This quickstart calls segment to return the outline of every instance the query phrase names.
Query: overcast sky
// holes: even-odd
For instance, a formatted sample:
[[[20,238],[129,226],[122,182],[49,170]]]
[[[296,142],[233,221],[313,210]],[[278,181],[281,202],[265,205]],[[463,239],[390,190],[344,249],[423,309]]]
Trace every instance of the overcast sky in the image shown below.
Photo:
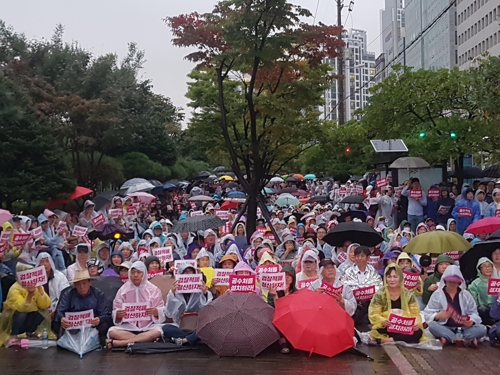
[[[215,0],[87,0],[80,2],[69,0],[0,0],[0,18],[17,31],[25,33],[29,38],[48,38],[52,35],[55,25],[60,23],[65,26],[65,41],[77,41],[85,48],[90,50],[97,55],[110,52],[117,53],[121,58],[125,54],[128,42],[133,41],[146,53],[146,63],[141,76],[153,80],[154,91],[170,97],[176,106],[184,107],[187,115],[190,109],[186,107],[187,99],[185,99],[187,75],[194,65],[182,59],[189,50],[175,48],[170,43],[171,35],[162,18],[195,11],[202,13],[212,10]],[[356,28],[367,30],[368,35],[369,49],[378,55],[380,48],[380,20],[379,11],[384,5],[384,0],[355,0],[353,11],[345,25],[345,29]],[[336,23],[336,0],[320,0],[316,20],[329,24]],[[296,4],[300,4],[315,13],[318,0],[290,0]],[[343,19],[347,18],[347,9],[345,9]],[[350,1],[344,0],[346,4]]]

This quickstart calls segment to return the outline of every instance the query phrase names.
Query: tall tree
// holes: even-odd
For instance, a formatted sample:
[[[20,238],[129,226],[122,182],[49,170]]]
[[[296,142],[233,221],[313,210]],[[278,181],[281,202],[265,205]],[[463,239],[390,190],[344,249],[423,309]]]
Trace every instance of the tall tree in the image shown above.
[[[332,79],[330,67],[324,60],[336,57],[338,48],[344,45],[339,36],[342,30],[337,27],[306,24],[300,20],[304,17],[312,17],[310,12],[285,0],[230,0],[217,3],[211,13],[200,15],[196,13],[166,18],[167,23],[174,35],[173,44],[180,47],[196,48],[195,52],[187,55],[187,59],[198,64],[190,77],[195,81],[190,84],[188,96],[191,100],[190,106],[196,109],[191,125],[207,135],[206,141],[214,148],[225,149],[231,161],[231,166],[249,197],[248,204],[247,233],[252,234],[255,229],[257,204],[262,203],[260,192],[267,181],[269,173],[278,171],[288,162],[316,143],[323,129],[317,109],[323,102],[322,95]]]

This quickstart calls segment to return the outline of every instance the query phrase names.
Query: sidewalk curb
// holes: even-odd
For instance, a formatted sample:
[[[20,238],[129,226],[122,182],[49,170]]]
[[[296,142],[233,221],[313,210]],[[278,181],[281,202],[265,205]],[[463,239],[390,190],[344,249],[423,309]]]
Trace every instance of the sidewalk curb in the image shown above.
[[[402,375],[418,375],[418,374],[411,365],[401,352],[396,345],[385,344],[387,345],[382,345],[386,353],[390,358],[396,366]]]

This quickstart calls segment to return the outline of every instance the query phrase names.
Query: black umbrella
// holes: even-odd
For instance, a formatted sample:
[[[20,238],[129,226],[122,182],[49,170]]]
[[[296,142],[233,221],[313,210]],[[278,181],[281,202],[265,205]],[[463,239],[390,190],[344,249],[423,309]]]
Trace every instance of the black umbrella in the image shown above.
[[[355,242],[365,246],[375,246],[382,242],[383,239],[378,232],[374,230],[371,226],[363,222],[343,222],[327,233],[323,240],[333,246],[341,247],[347,240]]]
[[[289,177],[287,177],[285,181],[288,182],[300,182],[302,181],[298,178],[293,176]]]
[[[481,177],[498,178],[500,178],[500,164],[495,164],[483,170],[481,174]]]
[[[214,229],[223,226],[227,223],[216,216],[206,215],[200,215],[181,220],[176,223],[171,230],[171,232],[175,233],[196,232],[201,230]]]
[[[487,236],[486,240],[488,241],[495,240],[500,240],[500,230],[498,230],[494,232]]]
[[[339,203],[354,204],[362,204],[365,199],[365,198],[359,195],[351,195],[346,197]]]
[[[476,167],[464,167],[463,170],[463,177],[466,179],[474,179],[481,178],[483,172],[480,168]],[[455,177],[456,175],[456,171],[453,171],[447,175],[450,177]]]
[[[231,189],[234,188],[238,188],[239,186],[239,184],[235,182],[229,182],[226,186],[226,187]]]
[[[277,194],[290,193],[296,192],[298,189],[295,187],[286,187],[288,188],[279,189],[277,192]],[[287,180],[288,182],[288,179]]]
[[[105,204],[111,201],[113,197],[117,195],[118,191],[106,191],[99,194],[93,199],[93,203],[95,204],[95,208],[94,206],[95,211],[99,211]]]
[[[330,197],[325,195],[320,195],[322,196],[315,196],[310,198],[308,202],[309,203],[322,203],[326,202],[331,201]]]
[[[118,277],[110,276],[106,277],[101,276],[96,278],[96,279],[92,281],[92,286],[97,288],[101,290],[104,294],[108,302],[109,311],[113,311],[113,301],[116,295],[118,290],[123,286],[122,280]]]
[[[476,267],[477,267],[478,260],[482,257],[486,257],[492,260],[492,254],[496,249],[500,249],[500,239],[494,239],[477,243],[474,247],[463,254],[459,260],[460,266],[462,273],[466,281],[469,282],[476,278],[478,272]],[[498,231],[493,234],[500,232]]]
[[[219,166],[213,169],[213,173],[225,172],[226,171],[231,171],[231,169],[227,167],[223,166]]]
[[[134,239],[134,232],[128,232],[121,227],[115,224],[104,224],[96,230],[91,231],[87,234],[90,240],[94,240],[98,238],[103,241],[114,239]],[[120,237],[115,237],[118,236]]]
[[[366,220],[367,215],[365,211],[357,210],[348,210],[350,211],[343,212],[338,219],[338,223],[344,222],[346,221],[346,217],[351,217],[351,220],[358,219],[362,221],[363,223],[367,221]]]

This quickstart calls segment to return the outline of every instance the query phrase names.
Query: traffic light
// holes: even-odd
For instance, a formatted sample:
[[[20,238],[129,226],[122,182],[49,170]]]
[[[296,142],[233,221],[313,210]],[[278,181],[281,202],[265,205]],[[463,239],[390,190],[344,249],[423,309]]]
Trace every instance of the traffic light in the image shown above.
[[[350,147],[346,148],[346,152],[348,153],[352,150],[349,148]]]
[[[456,132],[450,132],[450,137],[452,138],[456,138],[457,136]]]
[[[421,131],[419,134],[420,139],[421,138],[424,138],[426,134],[425,132]]]

